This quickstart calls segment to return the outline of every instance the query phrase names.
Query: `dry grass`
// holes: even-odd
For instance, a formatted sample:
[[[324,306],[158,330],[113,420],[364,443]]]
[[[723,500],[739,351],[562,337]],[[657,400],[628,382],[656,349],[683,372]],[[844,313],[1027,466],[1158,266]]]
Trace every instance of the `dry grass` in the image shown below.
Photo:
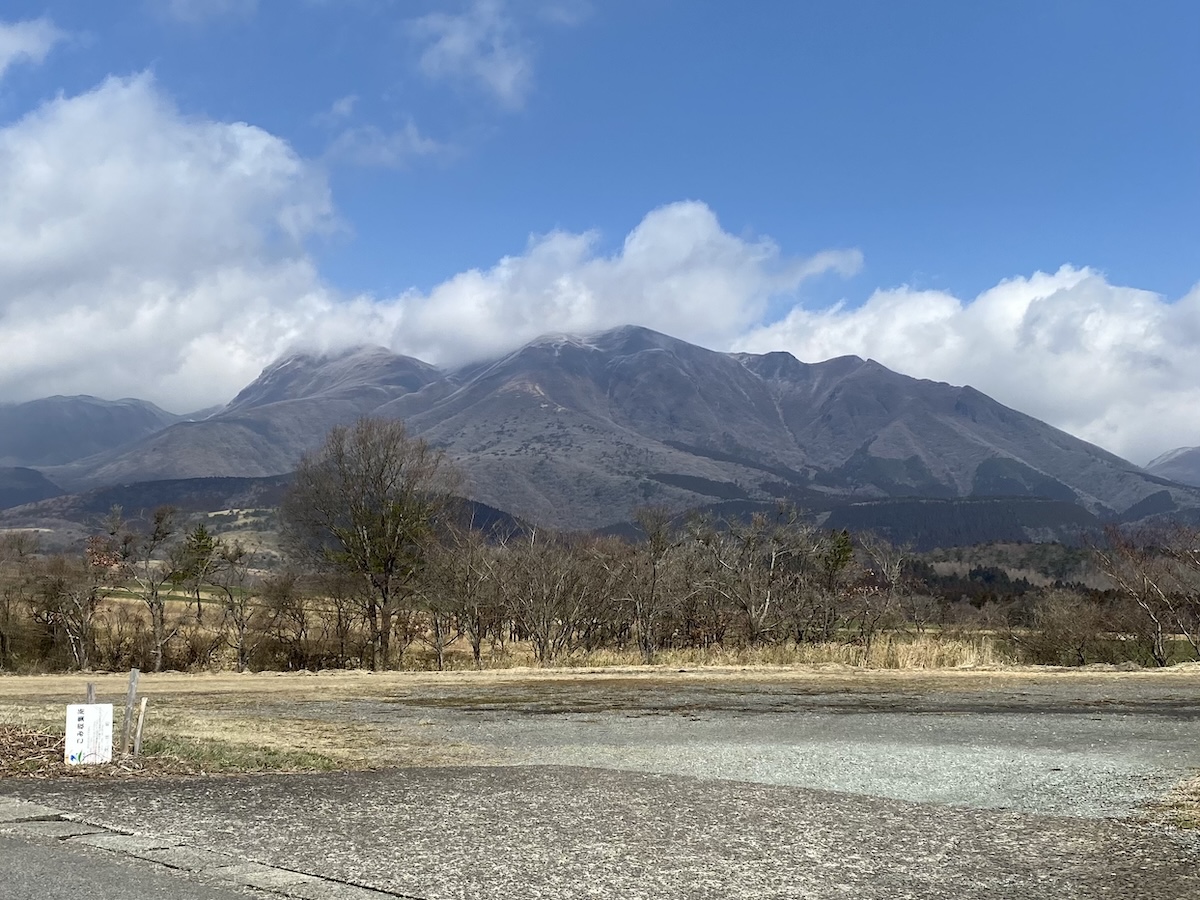
[[[688,663],[685,656],[660,655],[658,664],[647,666],[632,663],[628,657],[579,661],[583,664],[559,669],[516,666],[499,669],[439,671],[407,671],[327,670],[319,672],[270,672],[142,673],[138,692],[150,698],[152,709],[157,702],[185,703],[195,709],[223,708],[230,700],[242,704],[392,698],[429,686],[466,685],[483,688],[489,684],[526,681],[576,683],[635,677],[658,681],[789,681],[818,683],[830,691],[861,685],[877,686],[919,684],[966,690],[990,684],[1074,680],[1096,681],[1138,679],[1173,681],[1200,677],[1200,663],[1186,663],[1163,669],[1122,671],[1112,666],[1068,667],[986,665],[949,668],[870,669],[827,660],[805,664],[770,662],[764,655],[749,661],[732,651],[722,660],[715,653],[705,661]],[[94,683],[101,702],[122,702],[127,684],[126,673],[64,673],[37,675],[0,675],[0,722],[15,707],[32,704],[82,702],[87,682]]]
[[[160,746],[147,748],[139,758],[122,758],[105,765],[67,766],[64,761],[64,739],[60,729],[40,729],[0,724],[0,778],[35,778],[80,777],[97,778],[157,775],[205,774],[209,772],[235,771],[242,772],[260,767],[247,766],[244,758],[236,762],[227,755],[214,756],[211,746],[204,755],[173,752],[174,748],[159,741]],[[262,770],[276,770],[294,760],[267,760],[275,765],[261,766]]]
[[[1012,666],[1017,660],[992,638],[986,636],[964,639],[924,636],[909,639],[887,635],[867,647],[839,642],[793,645],[771,645],[760,647],[728,649],[717,647],[702,649],[661,651],[656,657],[657,664],[668,666],[821,666],[835,665],[869,669],[920,670]],[[578,662],[587,666],[634,665],[641,660],[636,652],[603,650],[582,656]]]
[[[307,771],[328,771],[367,768],[371,763],[368,741],[353,728],[318,727],[316,723],[248,717],[190,715],[159,711],[148,718],[141,757],[116,759],[110,765],[68,766],[63,761],[65,723],[61,704],[12,704],[0,705],[0,777],[44,777],[59,776],[92,777],[142,775]],[[122,710],[116,711],[115,734],[120,735]]]
[[[1160,822],[1174,827],[1186,829],[1200,829],[1200,775],[1185,779],[1178,784],[1159,802],[1147,811],[1146,820],[1153,822]]]
[[[142,675],[138,693],[149,700],[141,759],[108,766],[67,767],[62,764],[62,741],[65,730],[65,703],[81,702],[87,681],[95,684],[98,702],[114,702],[114,735],[121,734],[126,675],[0,676],[0,728],[26,737],[0,745],[0,775],[192,774],[355,770],[386,766],[447,765],[480,759],[460,746],[436,741],[418,729],[381,731],[368,725],[325,721],[288,712],[310,702],[330,698],[330,680],[339,686],[333,693],[348,698],[370,696],[378,682],[367,673],[339,673],[335,678],[281,674]],[[24,755],[32,742],[40,746],[48,743],[57,747],[48,765],[44,746],[38,755]]]

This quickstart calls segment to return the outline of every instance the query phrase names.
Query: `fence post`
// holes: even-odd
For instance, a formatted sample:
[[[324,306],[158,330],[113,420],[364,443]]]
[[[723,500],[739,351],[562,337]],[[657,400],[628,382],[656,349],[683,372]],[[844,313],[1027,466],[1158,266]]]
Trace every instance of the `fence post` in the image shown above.
[[[126,700],[121,742],[121,756],[127,756],[130,749],[130,744],[133,727],[133,712],[137,694],[137,688],[140,672],[138,668],[131,668],[129,676],[129,681]]]
[[[133,746],[133,757],[140,757],[142,742],[142,737],[144,721],[148,702],[148,698],[142,696],[141,700]]]

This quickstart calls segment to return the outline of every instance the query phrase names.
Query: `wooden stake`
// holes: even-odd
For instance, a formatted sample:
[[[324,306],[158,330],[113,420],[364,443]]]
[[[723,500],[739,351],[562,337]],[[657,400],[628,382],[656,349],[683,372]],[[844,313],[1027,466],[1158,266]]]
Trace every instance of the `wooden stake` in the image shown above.
[[[131,668],[129,678],[129,683],[127,692],[121,742],[121,756],[127,756],[129,752],[133,723],[133,713],[137,692],[137,686],[140,673],[139,669]]]
[[[86,686],[86,695],[85,704],[95,704],[96,700],[95,684],[89,681]]]
[[[133,747],[133,757],[139,757],[141,752],[143,728],[148,699],[144,696],[141,700]]]

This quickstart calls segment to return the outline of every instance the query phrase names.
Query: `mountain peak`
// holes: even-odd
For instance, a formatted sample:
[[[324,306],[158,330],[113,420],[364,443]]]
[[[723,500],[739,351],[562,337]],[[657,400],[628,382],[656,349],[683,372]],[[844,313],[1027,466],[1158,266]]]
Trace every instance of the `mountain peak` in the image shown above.
[[[1165,465],[1186,456],[1194,453],[1200,450],[1198,447],[1181,447],[1166,452],[1151,460],[1146,466],[1146,470],[1151,470],[1157,467]]]
[[[1181,447],[1167,452],[1157,457],[1145,466],[1145,471],[1157,476],[1193,486],[1200,486],[1200,447]]]
[[[597,348],[610,352],[634,353],[649,350],[664,350],[679,351],[684,349],[697,350],[702,348],[679,339],[643,326],[633,325],[623,325],[615,328],[593,333],[587,336],[586,341]]]
[[[359,344],[333,350],[297,349],[281,356],[264,368],[264,372],[299,365],[322,365],[352,359],[390,358],[399,356],[382,345],[370,344]]]
[[[241,391],[225,409],[224,413],[244,410],[285,401],[311,398],[331,393],[345,393],[365,389],[376,391],[382,389],[401,394],[415,391],[442,376],[438,369],[419,360],[397,354],[384,347],[376,345],[360,345],[332,352],[301,351],[284,356],[267,366],[256,380]]]

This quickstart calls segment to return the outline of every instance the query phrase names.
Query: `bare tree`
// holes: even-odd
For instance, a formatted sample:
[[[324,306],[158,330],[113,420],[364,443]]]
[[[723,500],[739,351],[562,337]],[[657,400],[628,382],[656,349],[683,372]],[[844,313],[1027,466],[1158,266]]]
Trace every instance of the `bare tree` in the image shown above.
[[[1169,665],[1171,654],[1167,643],[1173,635],[1181,635],[1191,647],[1194,656],[1200,657],[1200,537],[1193,529],[1178,528],[1171,531],[1144,531],[1135,535],[1127,534],[1115,526],[1105,528],[1104,543],[1093,546],[1093,553],[1099,567],[1120,593],[1131,601],[1144,617],[1151,657],[1157,666]]]
[[[281,507],[281,518],[286,542],[292,551],[319,563],[325,569],[355,574],[364,582],[365,617],[371,632],[371,668],[388,668],[392,661],[392,636],[396,618],[411,597],[416,577],[424,566],[435,535],[434,525],[460,480],[442,452],[409,435],[400,421],[362,418],[354,426],[332,428],[321,450],[303,458]]]
[[[668,589],[666,582],[669,571],[668,556],[680,546],[669,510],[661,506],[646,506],[634,510],[634,521],[642,531],[645,540],[628,557],[628,590],[631,599],[634,627],[639,650],[645,663],[652,663],[659,644],[659,632],[663,622],[674,605],[675,598]]]
[[[103,536],[90,538],[82,558],[55,555],[45,561],[38,575],[41,594],[48,614],[66,637],[76,667],[82,671],[90,670],[94,653],[96,621],[101,605],[117,587],[120,577],[120,559]]]
[[[507,606],[520,630],[531,643],[535,659],[539,665],[549,664],[574,650],[580,627],[586,618],[592,587],[586,574],[583,556],[571,542],[552,534],[533,532],[528,537],[506,543],[506,564],[501,576]]]
[[[771,638],[784,620],[784,614],[800,595],[808,568],[812,529],[800,521],[798,513],[793,507],[782,506],[772,515],[756,512],[747,523],[729,522],[724,531],[713,528],[699,534],[700,541],[709,549],[712,565],[708,582],[742,617],[747,644],[757,645]]]
[[[1084,665],[1095,659],[1102,646],[1102,637],[1111,625],[1100,604],[1076,592],[1061,588],[1053,588],[1037,598],[1032,609],[1032,628],[1025,634],[1013,633],[1014,643],[1024,648],[1031,661],[1038,664],[1063,665]]]
[[[260,606],[261,598],[251,572],[253,556],[239,541],[229,545],[220,540],[213,549],[213,561],[207,568],[206,579],[218,594],[224,614],[225,641],[234,652],[237,671],[244,672],[263,635]]]
[[[151,513],[148,529],[143,533],[127,532],[123,534],[119,508],[115,509],[110,517],[108,529],[108,540],[119,544],[131,578],[141,599],[146,606],[151,618],[153,671],[161,672],[164,666],[165,648],[178,629],[166,630],[166,603],[170,585],[177,576],[169,558],[177,530],[177,515],[174,506],[160,506]]]
[[[13,641],[19,622],[18,609],[29,602],[35,592],[36,584],[33,565],[38,549],[37,532],[17,531],[0,534],[0,672],[12,665],[14,654]]]
[[[263,630],[272,638],[286,668],[292,670],[306,669],[311,667],[313,657],[311,636],[312,618],[307,599],[299,588],[300,581],[294,572],[284,572],[262,580],[260,592],[265,615]]]
[[[912,553],[911,546],[894,544],[878,534],[867,532],[857,536],[858,543],[868,557],[871,568],[865,573],[869,581],[848,592],[850,625],[857,628],[860,643],[869,648],[878,632],[911,592],[905,570]]]
[[[361,635],[365,604],[362,598],[364,587],[361,579],[354,575],[336,571],[323,574],[307,587],[311,595],[324,599],[329,605],[329,615],[322,617],[327,640],[331,633],[334,646],[333,663],[339,667],[344,667],[353,659],[361,660],[364,656]]]
[[[473,663],[477,669],[482,668],[482,646],[490,633],[497,639],[502,637],[502,621],[504,617],[504,607],[498,571],[497,550],[489,544],[485,533],[473,528],[456,528],[451,531],[450,538],[441,551],[441,564],[437,568],[439,582],[450,595],[455,616],[462,628],[471,647]]]

